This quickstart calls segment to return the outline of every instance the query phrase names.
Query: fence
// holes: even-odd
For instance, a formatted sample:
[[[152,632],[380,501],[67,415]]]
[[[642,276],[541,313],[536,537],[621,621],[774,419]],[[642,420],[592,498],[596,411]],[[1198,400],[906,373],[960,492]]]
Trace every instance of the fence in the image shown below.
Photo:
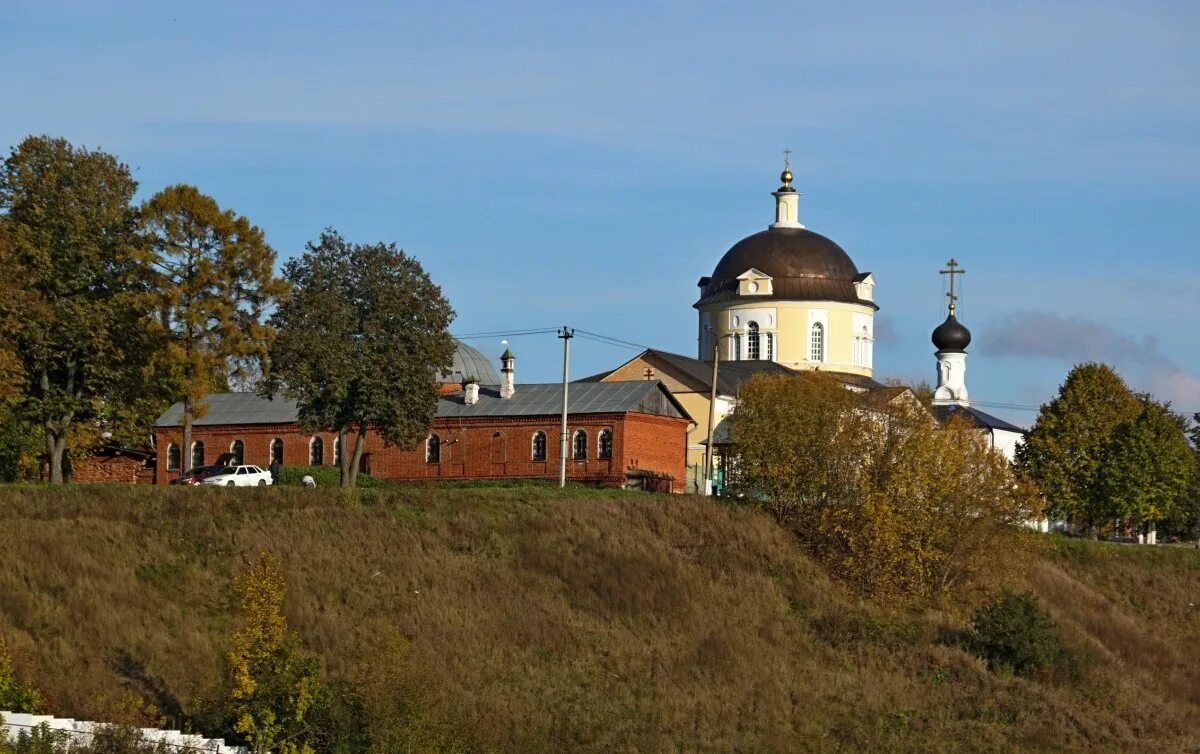
[[[0,711],[2,721],[0,733],[14,743],[22,731],[31,732],[43,723],[51,730],[65,732],[74,743],[87,743],[97,729],[110,724],[47,716]],[[249,754],[245,747],[227,746],[222,739],[210,739],[194,734],[186,734],[177,730],[141,728],[143,741],[155,744],[161,743],[181,753],[210,754]]]

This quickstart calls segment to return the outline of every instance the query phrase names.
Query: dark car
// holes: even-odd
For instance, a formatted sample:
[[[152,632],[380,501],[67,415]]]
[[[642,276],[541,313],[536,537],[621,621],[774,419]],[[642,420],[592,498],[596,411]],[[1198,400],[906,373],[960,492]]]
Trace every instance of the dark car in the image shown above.
[[[214,465],[203,466],[195,468],[187,472],[172,480],[169,484],[192,485],[199,485],[203,479],[221,473],[226,467],[222,464],[212,464]]]

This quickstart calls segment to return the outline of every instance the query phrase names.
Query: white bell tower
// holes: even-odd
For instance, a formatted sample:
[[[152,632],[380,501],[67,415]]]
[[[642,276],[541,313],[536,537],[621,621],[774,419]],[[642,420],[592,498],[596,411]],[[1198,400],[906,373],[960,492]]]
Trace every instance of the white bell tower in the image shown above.
[[[937,349],[937,384],[932,401],[933,405],[952,405],[969,406],[969,396],[965,382],[967,347],[972,339],[969,330],[958,321],[955,316],[957,296],[955,292],[955,277],[966,273],[952,257],[940,274],[949,276],[949,309],[947,319],[933,331],[932,341]]]

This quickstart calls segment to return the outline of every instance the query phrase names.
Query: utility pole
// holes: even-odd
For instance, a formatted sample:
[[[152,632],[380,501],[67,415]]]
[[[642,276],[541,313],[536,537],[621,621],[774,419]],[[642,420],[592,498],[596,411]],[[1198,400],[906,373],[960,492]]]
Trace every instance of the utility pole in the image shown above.
[[[560,445],[560,453],[559,484],[560,488],[565,487],[566,480],[567,458],[569,440],[568,435],[568,384],[569,362],[569,344],[574,335],[574,329],[564,326],[559,330],[558,337],[564,341],[563,362],[561,422]]]
[[[714,442],[716,415],[716,407],[720,343],[720,339],[712,328],[708,328],[713,340],[713,365],[708,422],[707,440],[704,465],[705,477],[705,495],[713,495],[713,474]]]

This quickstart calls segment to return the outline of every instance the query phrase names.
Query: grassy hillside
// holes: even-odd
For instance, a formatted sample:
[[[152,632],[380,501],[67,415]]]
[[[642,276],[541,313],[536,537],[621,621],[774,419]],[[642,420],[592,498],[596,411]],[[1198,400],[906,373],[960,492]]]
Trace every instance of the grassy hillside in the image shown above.
[[[67,489],[0,487],[0,633],[9,640],[16,664],[50,697],[56,715],[98,715],[123,691],[132,690],[172,714],[187,714],[218,678],[222,647],[234,620],[230,580],[260,548],[270,548],[287,567],[289,619],[336,677],[353,677],[399,633],[411,640],[403,687],[421,689],[427,705],[481,751],[1078,750],[1197,750],[1196,723],[1200,714],[1200,553],[1187,549],[1126,547],[1054,539],[1032,565],[1028,579],[1085,659],[1079,682],[1028,680],[994,673],[949,640],[964,619],[948,613],[900,614],[857,601],[832,584],[788,535],[761,514],[692,498],[553,489],[362,490],[350,499],[330,490],[77,487]]]

